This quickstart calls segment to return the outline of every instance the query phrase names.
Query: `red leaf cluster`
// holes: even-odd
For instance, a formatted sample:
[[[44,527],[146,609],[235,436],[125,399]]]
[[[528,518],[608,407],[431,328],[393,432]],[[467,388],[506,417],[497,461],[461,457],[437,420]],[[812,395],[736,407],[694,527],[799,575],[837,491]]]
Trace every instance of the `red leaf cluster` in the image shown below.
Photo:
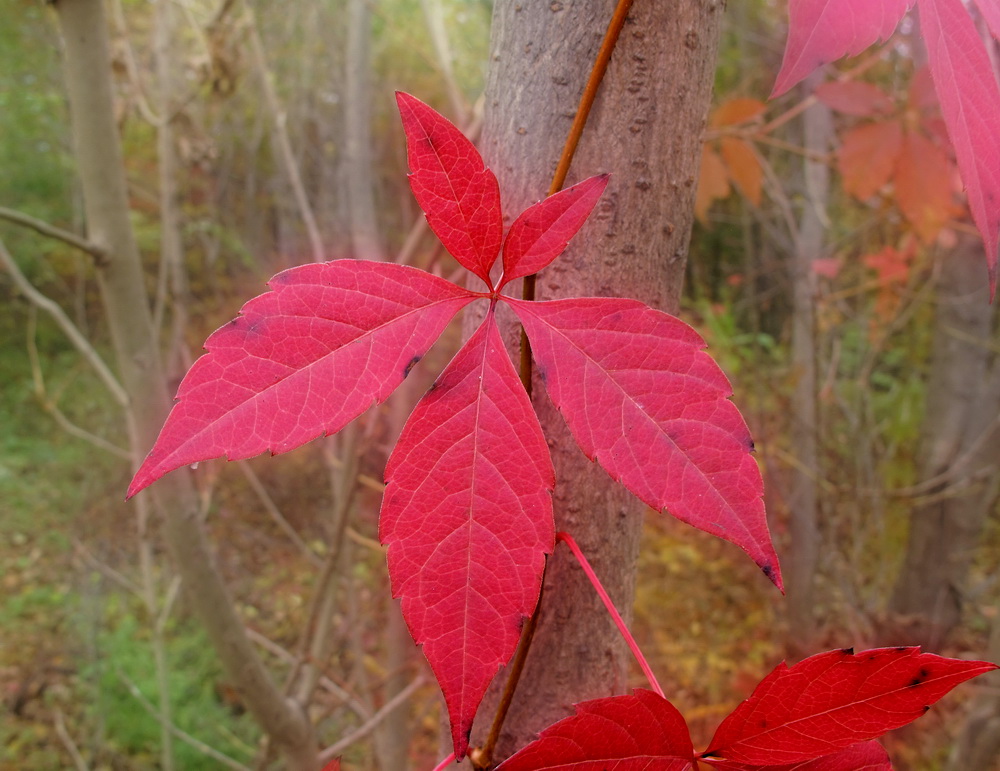
[[[781,579],[762,504],[762,484],[745,422],[730,401],[731,387],[693,330],[673,317],[633,301],[603,298],[528,303],[499,292],[512,279],[540,271],[554,259],[582,226],[610,180],[607,175],[591,177],[526,209],[504,235],[498,182],[469,141],[445,119],[412,96],[397,95],[407,141],[411,187],[432,228],[456,259],[485,283],[487,292],[475,292],[409,267],[348,259],[293,268],[272,278],[269,292],[247,303],[240,316],[208,338],[205,354],[185,377],[163,431],[128,489],[131,496],[174,468],[215,457],[244,458],[266,451],[280,453],[340,428],[394,391],[460,308],[474,301],[489,303],[485,320],[414,409],[388,462],[380,525],[394,596],[401,598],[404,618],[439,680],[448,707],[456,756],[463,757],[475,712],[491,679],[513,653],[522,622],[537,604],[545,554],[552,550],[554,537],[550,493],[556,480],[541,429],[496,327],[495,304],[507,302],[523,323],[548,390],[584,451],[645,502],[742,547],[780,589]],[[491,273],[502,251],[503,271],[495,287]]]

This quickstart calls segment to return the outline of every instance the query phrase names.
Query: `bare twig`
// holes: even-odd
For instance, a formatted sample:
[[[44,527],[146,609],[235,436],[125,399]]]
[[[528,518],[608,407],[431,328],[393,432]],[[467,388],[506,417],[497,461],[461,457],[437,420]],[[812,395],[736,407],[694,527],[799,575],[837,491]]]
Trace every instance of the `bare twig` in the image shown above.
[[[56,732],[73,761],[77,771],[89,771],[89,768],[79,750],[76,744],[68,732],[66,728],[62,712],[59,708],[54,709],[54,723]]]
[[[351,527],[347,527],[345,532],[349,540],[356,544],[372,551],[385,554],[387,548],[377,541],[367,537],[358,532]]]
[[[369,720],[373,713],[358,699],[344,688],[328,677],[322,676],[318,680],[319,685],[345,704],[363,720]],[[285,663],[295,665],[296,657],[291,652],[262,634],[247,626],[246,631],[248,638]]]
[[[115,0],[111,4],[112,14],[114,18],[116,29],[122,41],[123,56],[127,73],[136,95],[136,103],[143,118],[154,126],[159,126],[164,118],[154,113],[145,95],[145,90],[131,43],[121,0]]]
[[[40,234],[60,241],[94,257],[99,263],[104,261],[107,257],[106,249],[88,240],[69,231],[59,228],[41,220],[21,212],[4,207],[0,207],[0,219],[24,226]]]
[[[324,261],[326,252],[312,206],[308,198],[298,165],[293,152],[287,130],[287,114],[279,102],[273,81],[273,75],[268,64],[252,7],[245,1],[244,8],[251,51],[267,107],[272,119],[274,137],[280,152],[280,160],[285,170],[310,241],[314,260],[320,262]]]
[[[68,433],[125,460],[132,459],[129,451],[75,424],[61,411],[55,399],[49,397],[42,370],[36,340],[36,318],[37,308],[32,305],[27,328],[26,343],[36,397],[45,411],[49,413],[60,427]]]
[[[409,685],[398,693],[384,705],[367,721],[357,729],[334,744],[321,751],[319,757],[320,763],[327,763],[350,746],[364,738],[374,731],[388,715],[400,706],[419,688],[427,681],[422,673],[416,677]]]
[[[337,443],[340,457],[347,461],[337,467],[330,466],[330,482],[333,510],[329,552],[326,556],[310,604],[306,625],[299,643],[299,663],[288,681],[288,691],[302,704],[308,703],[314,693],[323,663],[329,656],[332,637],[330,627],[334,611],[337,586],[337,571],[342,561],[345,531],[357,489],[358,461],[361,443],[359,426],[354,422],[337,436],[324,443],[322,450],[324,458],[336,457],[332,444]]]
[[[318,567],[322,566],[322,561],[302,539],[285,517],[264,486],[258,475],[248,463],[241,462],[237,464],[267,512],[273,520],[303,554],[312,565]]]
[[[373,477],[363,474],[357,474],[357,483],[379,494],[384,493],[385,485]],[[324,461],[335,468],[340,469],[344,467],[344,461],[337,455],[324,451]]]
[[[98,571],[125,590],[139,598],[143,597],[141,589],[129,579],[118,571],[97,559],[79,539],[73,538],[72,543],[76,554],[83,559],[86,564],[93,569]]]
[[[127,407],[129,400],[124,389],[99,354],[57,303],[37,290],[23,274],[0,239],[0,264],[8,271],[17,287],[33,305],[49,314],[57,323],[73,344],[98,375],[120,406]]]
[[[184,731],[172,723],[168,725],[171,734],[203,754],[236,771],[251,771],[248,767]],[[130,693],[149,714],[158,720],[162,720],[160,714],[156,708],[142,693],[138,686],[117,666],[115,670],[117,676],[126,687]]]
[[[465,121],[467,109],[463,96],[455,78],[450,45],[440,6],[438,0],[421,0],[421,5],[438,62],[438,66],[445,82],[454,117],[459,124]]]

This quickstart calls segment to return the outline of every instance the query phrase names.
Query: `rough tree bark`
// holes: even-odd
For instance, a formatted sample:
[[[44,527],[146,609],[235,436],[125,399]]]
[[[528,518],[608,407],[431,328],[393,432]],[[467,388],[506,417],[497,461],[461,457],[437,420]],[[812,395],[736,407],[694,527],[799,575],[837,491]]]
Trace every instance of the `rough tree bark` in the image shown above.
[[[100,246],[107,256],[97,265],[97,278],[122,382],[130,403],[126,413],[134,466],[155,440],[170,402],[157,349],[139,252],[131,227],[122,153],[114,117],[109,48],[103,0],[56,0],[55,5],[63,40],[75,156],[84,204],[89,239]],[[248,639],[243,624],[216,569],[201,527],[198,502],[188,473],[180,471],[163,480],[152,493],[158,515],[165,519],[165,535],[189,600],[219,654],[227,677],[236,685],[249,710],[282,751],[291,770],[312,771],[317,767],[317,748],[311,724],[300,706],[282,698]]]
[[[936,649],[960,621],[970,566],[984,525],[1000,498],[1000,359],[995,352],[997,304],[989,305],[982,268],[981,243],[968,237],[951,253],[943,256],[938,283],[931,369],[920,447],[924,448],[917,493],[912,513],[906,555],[890,604],[890,611],[904,619],[900,636]]]
[[[1000,765],[1000,671],[993,671],[984,676],[979,693],[971,705],[965,724],[956,739],[950,754],[946,771],[967,771],[971,769],[997,769]],[[996,606],[992,624],[987,660],[995,662],[1000,661],[1000,606]]]
[[[710,100],[723,4],[721,0],[684,0],[674,3],[636,2],[625,26],[572,167],[567,185],[601,171],[613,173],[610,185],[590,221],[564,254],[538,277],[537,299],[593,295],[635,297],[666,311],[677,312],[693,217],[693,203],[703,129]],[[542,3],[501,0],[495,4],[482,151],[499,178],[507,223],[529,204],[545,196],[590,69],[615,6],[612,0]],[[537,633],[495,756],[498,760],[531,739],[542,727],[566,715],[574,702],[626,690],[627,652],[593,589],[567,551],[560,547],[549,561]],[[642,520],[642,505],[579,451],[536,376],[533,398],[551,448],[558,483],[554,494],[557,529],[572,532],[619,607],[629,618]],[[480,712],[472,743],[481,741],[496,707],[489,698]]]

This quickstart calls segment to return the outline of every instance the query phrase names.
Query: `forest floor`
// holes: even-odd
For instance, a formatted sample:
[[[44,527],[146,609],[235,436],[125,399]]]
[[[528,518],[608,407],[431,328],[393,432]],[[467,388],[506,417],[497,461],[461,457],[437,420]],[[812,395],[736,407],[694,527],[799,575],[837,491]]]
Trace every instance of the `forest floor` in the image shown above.
[[[74,750],[90,771],[158,768],[159,729],[151,708],[157,692],[148,614],[129,586],[138,582],[136,522],[120,494],[126,483],[123,464],[59,430],[34,396],[29,361],[20,340],[1,340],[6,383],[0,396],[0,499],[5,510],[0,525],[0,770],[72,768]],[[690,721],[696,746],[705,746],[719,722],[783,656],[788,632],[782,625],[781,597],[739,550],[666,517],[649,515],[640,559],[635,632],[667,695]],[[220,561],[249,624],[291,647],[305,611],[313,570],[260,509],[234,467],[218,464],[227,483],[211,514],[210,528],[220,548]],[[181,601],[168,628],[169,679],[176,726],[248,766],[257,752],[257,731],[230,692],[200,629],[187,618]],[[915,726],[885,739],[899,771],[928,771],[939,768],[974,688],[966,687],[946,699]],[[263,459],[255,466],[283,511],[308,542],[322,536],[311,517],[317,506],[317,452],[288,455],[279,468]],[[438,700],[432,687],[416,693],[414,767],[429,765],[436,751]],[[88,381],[69,365],[53,387],[74,391],[72,417],[114,434],[113,426],[100,426],[101,399],[81,385]],[[365,554],[358,563],[374,603],[386,587],[381,554]],[[180,740],[175,748],[180,769],[213,769],[221,766]],[[850,629],[829,623],[827,648],[864,644]],[[358,749],[349,768],[370,768],[370,750]],[[982,633],[967,629],[965,642],[985,650]],[[156,551],[158,574],[163,582],[170,573],[164,556]],[[632,685],[644,687],[638,668],[633,668]]]

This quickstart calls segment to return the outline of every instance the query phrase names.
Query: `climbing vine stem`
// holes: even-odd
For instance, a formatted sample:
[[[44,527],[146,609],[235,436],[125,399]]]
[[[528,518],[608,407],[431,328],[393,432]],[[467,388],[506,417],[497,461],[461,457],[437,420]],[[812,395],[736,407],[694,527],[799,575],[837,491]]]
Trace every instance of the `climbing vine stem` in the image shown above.
[[[561,190],[566,178],[593,104],[631,7],[634,0],[618,0],[613,14],[582,94],[574,120],[567,137],[548,192],[550,196]],[[494,750],[526,660],[536,626],[542,599],[541,591],[535,612],[527,621],[523,629],[520,642],[509,667],[509,674],[490,731],[484,744],[469,755],[475,769],[486,769],[490,767]],[[522,329],[521,341],[520,378],[530,398],[532,390],[532,362],[529,341]],[[536,276],[531,274],[523,280],[522,299],[535,300]],[[541,581],[544,587],[544,573]]]

